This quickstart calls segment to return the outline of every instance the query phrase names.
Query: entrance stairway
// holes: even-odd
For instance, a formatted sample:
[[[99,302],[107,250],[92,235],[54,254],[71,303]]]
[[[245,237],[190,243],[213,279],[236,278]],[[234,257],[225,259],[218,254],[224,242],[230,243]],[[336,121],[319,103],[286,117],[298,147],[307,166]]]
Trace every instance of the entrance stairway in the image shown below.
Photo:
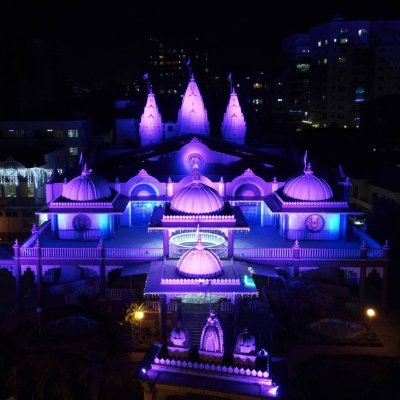
[[[188,331],[191,344],[195,345],[199,345],[201,336],[202,330],[206,323],[209,313],[210,308],[209,304],[199,304],[181,303],[179,311],[179,318],[182,324]]]

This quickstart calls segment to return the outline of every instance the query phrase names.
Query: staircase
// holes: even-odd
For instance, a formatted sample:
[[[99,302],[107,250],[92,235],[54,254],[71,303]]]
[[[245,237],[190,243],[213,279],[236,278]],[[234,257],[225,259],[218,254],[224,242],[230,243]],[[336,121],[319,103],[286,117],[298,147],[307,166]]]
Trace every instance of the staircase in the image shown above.
[[[206,323],[207,319],[209,315],[209,304],[197,304],[181,303],[180,308],[179,317],[183,327],[187,329],[189,333],[190,342],[194,345],[199,345],[201,336],[202,330]]]

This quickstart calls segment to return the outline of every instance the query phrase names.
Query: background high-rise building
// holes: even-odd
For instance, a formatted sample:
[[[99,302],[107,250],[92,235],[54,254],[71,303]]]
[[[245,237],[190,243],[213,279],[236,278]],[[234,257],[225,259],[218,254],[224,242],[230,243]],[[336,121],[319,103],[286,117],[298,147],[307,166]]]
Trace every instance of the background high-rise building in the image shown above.
[[[327,23],[310,29],[308,33],[303,35],[295,35],[284,40],[283,49],[290,62],[290,72],[287,78],[289,100],[286,100],[286,113],[301,113],[303,123],[318,127],[359,127],[361,111],[364,102],[400,92],[400,21],[345,21],[341,19],[335,19]]]

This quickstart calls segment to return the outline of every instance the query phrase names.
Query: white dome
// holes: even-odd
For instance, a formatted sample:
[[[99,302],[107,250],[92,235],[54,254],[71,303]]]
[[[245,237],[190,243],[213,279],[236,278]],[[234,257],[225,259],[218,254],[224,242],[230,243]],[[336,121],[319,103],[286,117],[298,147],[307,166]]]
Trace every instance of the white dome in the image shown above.
[[[172,210],[189,214],[206,214],[221,211],[224,206],[224,202],[216,190],[204,184],[199,180],[196,180],[188,186],[183,189],[175,195],[171,203],[171,208]]]
[[[246,327],[243,331],[237,338],[236,345],[236,352],[248,354],[249,353],[255,351],[255,339],[253,335],[249,334],[249,333]]]
[[[172,330],[170,336],[170,340],[175,346],[179,346],[181,347],[187,345],[189,337],[188,332],[186,329],[182,327],[181,323],[179,320],[177,327]]]
[[[176,268],[178,273],[184,276],[196,278],[210,278],[221,274],[223,270],[223,267],[221,262],[217,255],[203,246],[199,239],[199,243],[192,249],[185,252],[179,261]]]
[[[86,164],[81,175],[73,179],[64,186],[62,196],[69,200],[78,201],[94,201],[109,198],[111,195],[111,191],[108,182],[102,177],[93,173],[92,174],[92,170],[87,170]]]
[[[286,184],[283,190],[284,194],[289,197],[296,200],[311,201],[321,201],[330,199],[333,197],[333,193],[328,183],[324,180],[315,176],[312,171],[310,163],[309,163],[303,175],[290,179]]]

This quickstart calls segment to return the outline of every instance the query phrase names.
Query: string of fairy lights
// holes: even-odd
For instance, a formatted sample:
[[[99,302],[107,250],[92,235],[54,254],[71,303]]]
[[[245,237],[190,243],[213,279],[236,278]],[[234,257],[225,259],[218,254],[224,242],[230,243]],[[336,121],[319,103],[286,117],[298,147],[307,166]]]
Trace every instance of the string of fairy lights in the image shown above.
[[[43,185],[48,179],[51,175],[53,171],[52,169],[43,168],[37,167],[31,168],[0,168],[0,185],[4,186],[9,185],[14,185],[18,186],[21,179],[26,181],[29,187],[33,185],[37,188]],[[57,169],[58,173],[61,174],[63,173],[63,169]]]

